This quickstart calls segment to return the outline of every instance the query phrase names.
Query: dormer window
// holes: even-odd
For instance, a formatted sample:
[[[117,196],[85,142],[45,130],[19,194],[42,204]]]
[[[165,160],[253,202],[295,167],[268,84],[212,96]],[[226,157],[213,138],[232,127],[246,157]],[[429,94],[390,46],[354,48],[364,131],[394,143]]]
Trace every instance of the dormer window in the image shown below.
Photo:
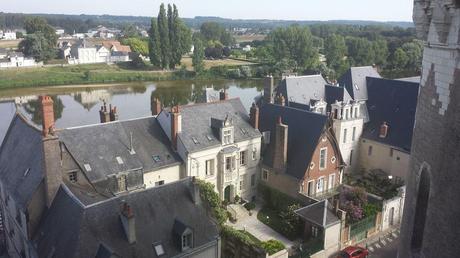
[[[233,133],[231,128],[226,128],[228,129],[223,129],[222,132],[222,141],[224,145],[227,145],[233,143]]]
[[[185,232],[182,236],[182,250],[184,251],[193,248],[193,241],[192,232]]]

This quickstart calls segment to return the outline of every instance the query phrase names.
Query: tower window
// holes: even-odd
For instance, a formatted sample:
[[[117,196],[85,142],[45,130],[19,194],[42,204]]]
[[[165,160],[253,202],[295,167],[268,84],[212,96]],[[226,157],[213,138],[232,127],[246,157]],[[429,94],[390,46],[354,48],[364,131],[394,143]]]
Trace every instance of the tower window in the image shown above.
[[[411,248],[414,253],[417,253],[421,251],[423,241],[426,219],[427,211],[429,203],[430,187],[430,180],[427,168],[423,168],[421,173],[420,178],[417,195],[414,221],[413,222],[413,227],[411,244]]]

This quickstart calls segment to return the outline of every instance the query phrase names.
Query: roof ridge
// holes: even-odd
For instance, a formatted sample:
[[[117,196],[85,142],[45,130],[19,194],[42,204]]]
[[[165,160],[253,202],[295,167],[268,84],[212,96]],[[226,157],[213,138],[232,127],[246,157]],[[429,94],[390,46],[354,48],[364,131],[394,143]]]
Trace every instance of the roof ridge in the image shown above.
[[[234,97],[236,98],[230,98],[226,100],[221,100],[209,102],[201,103],[196,103],[183,105],[179,105],[180,108],[186,108],[200,106],[211,105],[225,103],[230,103],[231,101],[240,100],[240,101],[242,100],[238,97]]]
[[[104,123],[98,123],[85,125],[70,127],[62,129],[63,130],[73,130],[77,129],[94,127],[99,126],[109,125],[119,123],[121,124],[125,122],[135,121],[147,119],[152,118],[156,118],[153,116],[144,116],[146,117],[131,118],[133,119],[120,120],[112,121]]]

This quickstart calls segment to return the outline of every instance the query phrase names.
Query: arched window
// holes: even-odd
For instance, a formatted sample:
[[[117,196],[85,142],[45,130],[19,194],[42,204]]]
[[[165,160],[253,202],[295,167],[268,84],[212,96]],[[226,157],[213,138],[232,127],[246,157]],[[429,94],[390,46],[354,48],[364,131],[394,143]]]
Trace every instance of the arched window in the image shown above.
[[[412,235],[411,248],[414,253],[417,253],[421,251],[423,241],[424,231],[428,206],[430,191],[430,175],[427,168],[423,167],[421,172],[418,189],[416,201],[415,215],[414,219],[413,230]]]

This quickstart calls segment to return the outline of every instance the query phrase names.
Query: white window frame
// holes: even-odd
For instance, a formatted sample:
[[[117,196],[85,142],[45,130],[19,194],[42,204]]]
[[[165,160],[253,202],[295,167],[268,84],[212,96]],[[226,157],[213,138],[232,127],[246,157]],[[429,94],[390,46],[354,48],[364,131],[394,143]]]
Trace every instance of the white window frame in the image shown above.
[[[247,150],[242,150],[244,151],[240,151],[240,158],[239,162],[240,166],[246,166],[247,164]]]
[[[347,134],[347,128],[345,128],[343,132],[343,144],[347,143],[346,142]]]
[[[355,141],[356,139],[356,127],[353,127],[352,134],[352,141]]]
[[[316,179],[316,193],[323,193],[325,189],[324,187],[325,185],[325,179],[324,177],[320,177],[320,179],[319,177],[317,181]],[[321,190],[320,188],[321,185]]]
[[[316,187],[315,180],[311,180],[307,182],[307,195],[312,196],[316,193]],[[312,187],[310,189],[310,182],[311,184]]]
[[[222,129],[222,141],[224,145],[227,145],[232,143],[233,141],[232,142],[233,136],[232,129],[230,128],[224,128],[226,129]]]
[[[119,175],[121,176],[117,176],[117,183],[119,192],[126,192],[127,190],[127,176],[125,175]]]
[[[268,170],[264,169],[262,171],[262,180],[267,181],[268,181],[269,175],[269,174]]]
[[[319,169],[322,170],[326,169],[327,167],[327,147],[325,147],[320,149],[319,162]],[[325,151],[324,158],[324,166],[322,166],[321,160],[322,162],[321,154],[324,150]]]
[[[205,174],[207,177],[215,175],[214,174],[214,165],[215,167],[214,162],[215,164],[214,159],[210,159],[205,161]]]
[[[335,186],[336,174],[334,173],[329,175],[328,184],[328,189],[333,189]]]

